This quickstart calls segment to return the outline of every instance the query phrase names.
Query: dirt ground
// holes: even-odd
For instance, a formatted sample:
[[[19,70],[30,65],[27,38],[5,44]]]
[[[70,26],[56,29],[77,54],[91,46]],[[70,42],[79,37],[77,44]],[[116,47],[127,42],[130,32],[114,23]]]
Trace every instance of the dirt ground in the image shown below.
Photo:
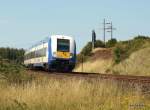
[[[104,48],[97,48],[92,51],[92,55],[90,59],[90,60],[94,61],[92,60],[101,59],[112,59],[113,55],[113,52],[111,48],[106,48],[108,49]]]

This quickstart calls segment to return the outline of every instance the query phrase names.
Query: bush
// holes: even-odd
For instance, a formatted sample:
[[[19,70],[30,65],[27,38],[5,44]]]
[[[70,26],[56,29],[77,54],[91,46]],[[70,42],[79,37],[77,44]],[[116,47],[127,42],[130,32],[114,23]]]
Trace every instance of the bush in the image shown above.
[[[92,50],[92,43],[90,42],[89,41],[83,49],[82,48],[81,54],[85,56],[90,55],[90,54]]]
[[[135,37],[134,40],[140,39],[143,40],[148,40],[149,39],[150,41],[150,38],[146,36],[138,35],[140,36]]]
[[[116,45],[114,49],[114,59],[116,63],[118,63],[122,60],[124,60],[129,57],[132,53],[146,47],[150,46],[150,38],[142,36],[137,36],[139,37],[136,37],[132,40],[118,42]]]
[[[89,56],[91,54],[92,48],[92,42],[88,42],[83,49],[82,48],[81,54],[85,56]],[[95,48],[101,47],[105,47],[104,43],[100,40],[96,40],[95,44]]]
[[[95,43],[95,48],[101,47],[105,47],[104,43],[100,40],[97,40]]]
[[[1,78],[0,79],[3,79],[9,82],[10,83],[19,83],[17,84],[24,82],[24,81],[28,81],[32,79],[33,77],[30,76],[24,73],[24,67],[22,65],[13,63],[14,62],[6,61],[1,60],[0,63],[0,74]]]
[[[114,50],[114,59],[115,63],[119,63],[121,60],[122,55],[123,51],[122,48],[118,47],[117,46]]]
[[[111,48],[109,47],[113,47],[117,44],[117,40],[113,38],[114,39],[108,40],[107,44],[106,42],[106,47]]]

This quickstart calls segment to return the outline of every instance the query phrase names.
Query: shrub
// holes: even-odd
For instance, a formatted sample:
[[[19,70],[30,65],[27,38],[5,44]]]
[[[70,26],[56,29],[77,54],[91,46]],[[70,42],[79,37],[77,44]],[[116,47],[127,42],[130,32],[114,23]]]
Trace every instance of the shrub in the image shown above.
[[[104,43],[100,40],[96,40],[95,44],[95,48],[100,47],[105,47]]]
[[[106,47],[114,47],[116,45],[117,41],[114,37],[113,39],[107,41],[109,42],[106,43]]]
[[[84,46],[81,52],[81,54],[85,56],[89,56],[91,54],[92,48],[92,42],[88,42],[85,46],[85,48]],[[100,40],[96,40],[95,44],[95,48],[101,47],[105,47],[104,43]]]
[[[33,77],[30,76],[26,74],[25,75],[24,68],[22,65],[18,64],[8,61],[4,60],[6,61],[1,60],[0,63],[0,75],[2,78],[3,79],[9,82],[10,83],[22,83],[22,82],[31,80]]]
[[[88,42],[85,47],[84,46],[81,52],[81,54],[85,56],[90,55],[90,54],[92,50],[92,43],[90,42]]]
[[[118,42],[115,47],[114,50],[114,59],[116,63],[118,63],[122,60],[126,59],[127,58],[134,52],[146,47],[150,46],[150,38],[142,36],[137,36],[139,37],[136,37],[132,40]]]
[[[143,40],[148,40],[149,39],[150,41],[150,38],[146,36],[138,35],[140,36],[135,37],[134,40],[140,39]]]
[[[115,63],[119,63],[121,61],[122,49],[120,47],[116,47],[114,50],[114,59]]]

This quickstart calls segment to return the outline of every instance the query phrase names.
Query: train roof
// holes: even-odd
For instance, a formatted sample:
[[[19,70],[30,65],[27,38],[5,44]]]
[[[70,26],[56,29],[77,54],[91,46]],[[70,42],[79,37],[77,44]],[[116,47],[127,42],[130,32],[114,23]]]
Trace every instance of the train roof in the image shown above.
[[[33,45],[29,48],[28,47],[27,51],[35,47],[44,43],[47,43],[49,39],[56,37],[59,38],[59,37],[63,37],[67,39],[73,40],[73,37],[64,35],[52,35],[50,36],[49,36],[38,42]]]

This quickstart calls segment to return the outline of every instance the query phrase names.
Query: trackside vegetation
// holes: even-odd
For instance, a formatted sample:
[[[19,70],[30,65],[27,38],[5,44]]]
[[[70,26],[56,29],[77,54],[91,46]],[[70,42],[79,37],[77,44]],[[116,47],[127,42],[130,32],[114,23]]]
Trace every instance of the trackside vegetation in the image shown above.
[[[144,36],[138,35],[140,36],[138,36],[131,40],[123,41],[117,41],[117,39],[112,39],[107,41],[105,46],[104,44],[101,40],[97,40],[95,44],[95,48],[112,48],[113,50],[114,55],[114,59],[115,63],[119,63],[120,61],[124,60],[129,57],[132,53],[146,47],[150,46],[150,37]],[[84,57],[83,61],[87,61],[85,60],[90,57],[92,52],[92,42],[88,42],[83,48],[78,56],[78,62],[81,62],[82,57]]]
[[[23,64],[24,58],[24,54],[25,50],[24,49],[20,49],[5,47],[7,48],[1,47],[0,50],[0,79],[7,81],[9,83],[23,83],[21,82],[27,81],[32,79],[32,77],[28,76],[30,75],[24,74],[25,73],[25,69]]]
[[[77,56],[79,62],[76,67],[77,68],[73,71],[77,71],[91,72],[100,73],[118,74],[135,75],[144,75],[149,76],[150,74],[150,37],[146,36],[143,36],[139,35],[130,40],[124,41],[119,41],[112,39],[112,41],[109,40],[106,44],[105,48],[101,47],[96,48],[92,51],[87,51],[89,46],[86,45],[84,48],[84,53],[89,52],[88,54],[83,54],[82,50],[78,57]],[[83,61],[83,65],[82,63]]]
[[[7,48],[1,47],[0,50],[0,58],[3,59],[10,61],[12,61],[18,63],[22,63],[24,59],[24,54],[25,50],[23,49],[12,48],[6,47]]]
[[[0,56],[0,110],[150,110],[150,96],[149,87],[147,88],[140,85],[130,83],[120,82],[119,83],[112,80],[102,80],[75,78],[68,77],[60,78],[48,77],[45,75],[40,75],[31,71],[27,71],[24,67],[22,62],[24,50],[13,52],[17,49],[2,48]],[[105,59],[96,59],[96,63],[92,61],[93,68],[98,66],[98,70],[101,69],[117,74],[123,72],[129,72],[134,73],[142,72],[139,70],[143,70],[148,73],[148,69],[150,60],[146,58],[149,56],[150,48],[150,37],[138,36],[131,40],[127,41],[120,41],[114,40],[110,41],[104,45],[102,41],[97,41],[96,47],[105,48],[102,52],[112,51],[112,58],[108,60],[106,59],[108,56],[105,57]],[[93,54],[90,41],[82,50],[80,55],[84,56],[85,60],[86,63]],[[135,64],[141,64],[141,61],[145,61],[142,64],[145,66],[140,68]],[[86,69],[92,68],[92,66],[88,64]],[[143,53],[148,56],[144,56],[140,53]],[[83,58],[78,56],[81,60]],[[136,59],[140,57],[142,59]],[[137,66],[139,69],[138,71]],[[93,69],[96,70],[96,68]]]
[[[78,59],[77,64],[78,64],[82,62],[83,60],[84,62],[88,60],[87,59],[91,56],[92,52],[92,42],[88,42],[83,48],[80,53],[80,54],[77,55],[77,61]],[[96,40],[95,45],[94,43],[96,49],[97,48],[110,48],[114,47],[117,43],[117,40],[114,38],[110,40],[108,40],[108,43],[107,41],[105,45],[104,42],[100,40]]]
[[[92,42],[88,42],[85,47],[83,47],[82,51],[81,49],[81,54],[85,56],[87,56],[91,54],[92,48]],[[95,44],[95,48],[102,47],[104,47],[105,46],[103,42],[100,40],[96,40]]]
[[[150,38],[148,37],[142,36],[138,36],[134,38],[134,39],[126,41],[122,41],[118,42],[114,48],[114,59],[116,63],[118,63],[123,60],[127,59],[133,52],[134,54],[134,52],[139,50],[150,46]]]
[[[4,80],[11,84],[12,83],[20,84],[24,82],[27,82],[33,79],[33,76],[32,76],[25,74],[25,70],[24,66],[18,63],[14,63],[13,61],[4,60],[0,59],[0,79]]]
[[[121,83],[119,84],[113,81],[101,80],[92,80],[90,81],[82,79],[74,79],[70,78],[66,79],[50,79],[40,77],[42,78],[35,80],[34,80],[28,83],[24,83],[23,85],[13,84],[10,85],[6,83],[2,85],[0,81],[0,110],[54,110],[130,110],[135,109],[145,110],[149,110],[150,108],[150,97],[148,93],[143,91],[142,87],[135,85],[134,86],[131,84],[126,87],[126,84]]]

